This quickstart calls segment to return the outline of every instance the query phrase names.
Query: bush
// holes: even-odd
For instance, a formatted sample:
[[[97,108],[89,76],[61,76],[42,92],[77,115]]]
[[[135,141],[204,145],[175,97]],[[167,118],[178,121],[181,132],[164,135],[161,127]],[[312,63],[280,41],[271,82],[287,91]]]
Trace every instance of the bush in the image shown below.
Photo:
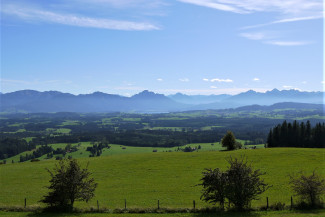
[[[321,195],[325,193],[325,180],[320,177],[314,170],[313,172],[310,176],[304,175],[301,171],[300,174],[295,175],[291,175],[289,176],[290,180],[290,184],[296,196],[300,196],[301,202],[304,202],[308,204],[312,207],[316,207],[317,205],[321,204]]]
[[[235,207],[235,209],[241,210],[245,208],[249,208],[251,201],[259,199],[259,195],[266,191],[270,186],[264,182],[261,178],[261,176],[266,174],[258,170],[254,170],[252,166],[248,163],[246,158],[239,159],[235,159],[229,158],[228,162],[230,165],[227,171],[223,172],[217,168],[213,170],[211,169],[207,169],[203,173],[202,184],[203,188],[201,199],[203,198],[203,200],[214,204],[219,203],[223,207],[228,200],[229,205]]]

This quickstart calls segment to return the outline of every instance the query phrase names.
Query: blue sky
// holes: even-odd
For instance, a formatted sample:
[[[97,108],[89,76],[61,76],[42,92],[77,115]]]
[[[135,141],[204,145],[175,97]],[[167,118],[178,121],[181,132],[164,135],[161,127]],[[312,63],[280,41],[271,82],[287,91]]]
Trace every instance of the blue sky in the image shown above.
[[[5,93],[25,89],[32,89],[41,91],[54,90],[76,94],[98,91],[129,96],[147,89],[158,93],[169,94],[180,92],[187,94],[234,94],[251,89],[262,92],[276,88],[281,89],[297,89],[305,91],[320,91],[324,90],[323,65],[323,0],[144,0],[1,0],[1,92]]]

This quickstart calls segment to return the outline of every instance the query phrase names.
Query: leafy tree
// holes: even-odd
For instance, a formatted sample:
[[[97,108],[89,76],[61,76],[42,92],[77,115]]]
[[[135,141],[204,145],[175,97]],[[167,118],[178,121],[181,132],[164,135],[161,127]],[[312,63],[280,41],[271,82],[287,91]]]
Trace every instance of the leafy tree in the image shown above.
[[[219,203],[223,207],[226,202],[228,201],[229,206],[233,206],[237,209],[242,209],[250,207],[250,201],[259,199],[259,195],[266,191],[270,186],[264,182],[264,180],[260,177],[265,174],[259,170],[254,170],[252,166],[248,163],[246,158],[239,159],[235,159],[229,158],[228,162],[230,165],[227,171],[224,172],[217,168],[213,170],[211,169],[206,169],[203,173],[202,184],[198,184],[203,186],[201,198],[202,199],[207,202],[214,203],[214,204]]]
[[[266,191],[269,187],[269,185],[265,183],[261,176],[267,174],[258,170],[254,170],[251,164],[249,164],[245,158],[240,159],[234,158],[236,159],[229,158],[228,162],[230,166],[227,171],[228,182],[226,188],[226,194],[230,204],[232,204],[238,209],[242,209],[250,206],[250,201],[259,199],[259,195]]]
[[[82,169],[78,163],[75,159],[68,159],[60,160],[58,164],[56,164],[53,172],[47,169],[51,177],[50,184],[47,188],[50,190],[48,194],[44,196],[41,202],[45,203],[52,207],[63,210],[72,210],[75,201],[84,201],[88,202],[94,196],[94,192],[97,186],[93,178],[90,178],[91,173],[88,170],[88,164],[86,168]]]
[[[290,183],[293,190],[296,194],[296,196],[299,196],[302,200],[303,201],[307,201],[307,202],[310,206],[315,207],[320,201],[320,199],[321,195],[325,193],[325,180],[320,177],[314,170],[313,172],[310,176],[305,175],[301,172],[297,175],[290,175]]]
[[[201,180],[203,184],[198,184],[203,186],[202,194],[200,198],[207,202],[215,204],[218,202],[223,209],[226,199],[226,191],[227,177],[227,173],[226,173],[222,171],[218,168],[214,169],[207,169],[203,172],[203,176]]]
[[[236,139],[234,135],[231,131],[228,131],[222,139],[222,141],[221,139],[222,147],[226,147],[228,151],[229,150],[235,150],[237,148]]]

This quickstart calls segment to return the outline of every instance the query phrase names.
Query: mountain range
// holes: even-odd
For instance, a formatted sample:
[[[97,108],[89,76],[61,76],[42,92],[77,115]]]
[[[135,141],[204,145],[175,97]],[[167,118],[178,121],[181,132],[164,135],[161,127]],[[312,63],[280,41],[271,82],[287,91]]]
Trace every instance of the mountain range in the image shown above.
[[[324,92],[304,92],[296,90],[281,90],[274,89],[264,93],[256,92],[252,90],[235,95],[229,95],[225,94],[217,95],[187,95],[180,93],[166,96],[146,90],[130,97],[123,96],[99,92],[95,92],[91,94],[83,94],[75,95],[68,93],[64,93],[56,91],[49,91],[41,92],[33,90],[24,90],[8,93],[4,93],[0,94],[0,111],[3,112],[146,112],[150,113],[157,112],[187,111],[192,110],[218,109],[233,108],[250,105],[270,105],[282,102],[291,102],[315,104],[324,104]]]

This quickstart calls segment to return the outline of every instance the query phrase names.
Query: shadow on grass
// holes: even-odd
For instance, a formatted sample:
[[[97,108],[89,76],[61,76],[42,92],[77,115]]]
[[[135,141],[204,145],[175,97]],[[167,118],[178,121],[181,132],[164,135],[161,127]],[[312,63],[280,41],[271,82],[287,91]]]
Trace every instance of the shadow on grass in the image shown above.
[[[34,212],[36,213],[31,213],[26,216],[29,217],[62,217],[62,216],[77,217],[81,216],[85,213],[70,213],[54,212]]]
[[[224,212],[206,213],[193,213],[192,217],[258,217],[262,216],[261,214],[254,212],[242,211],[244,212],[227,211],[229,212]]]

